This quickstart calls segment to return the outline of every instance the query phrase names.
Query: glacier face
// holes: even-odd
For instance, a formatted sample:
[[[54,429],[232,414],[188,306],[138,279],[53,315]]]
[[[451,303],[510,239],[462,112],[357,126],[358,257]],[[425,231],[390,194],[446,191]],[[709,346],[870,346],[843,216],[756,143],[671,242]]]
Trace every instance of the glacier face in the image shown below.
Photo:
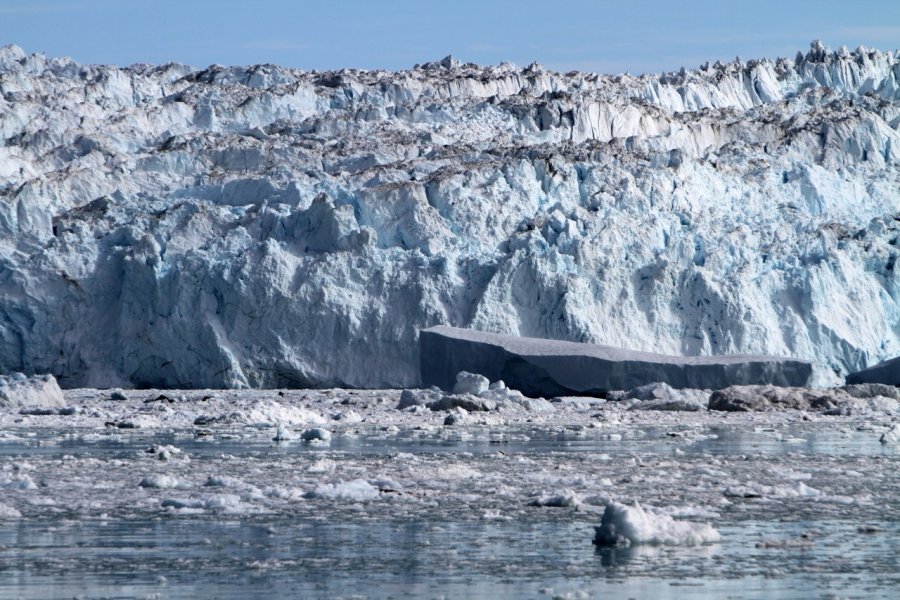
[[[537,65],[481,67],[447,59],[400,72],[372,71],[305,72],[274,66],[190,68],[182,65],[108,67],[26,54],[14,45],[0,51],[0,371],[50,372],[65,386],[409,386],[418,383],[418,329],[440,324],[678,354],[765,353],[813,360],[822,384],[900,352],[900,282],[894,267],[900,245],[900,53],[814,46],[796,58],[706,65],[696,70],[648,76],[553,73]]]

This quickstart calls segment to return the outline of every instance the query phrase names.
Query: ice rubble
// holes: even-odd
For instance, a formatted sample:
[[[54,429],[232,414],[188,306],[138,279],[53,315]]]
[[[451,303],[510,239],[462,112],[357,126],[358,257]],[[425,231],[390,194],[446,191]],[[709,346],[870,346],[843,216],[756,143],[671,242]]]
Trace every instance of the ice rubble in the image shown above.
[[[717,542],[721,539],[718,533],[710,524],[681,521],[664,514],[657,514],[646,511],[637,503],[631,506],[615,502],[606,505],[599,527],[595,527],[594,543],[600,546],[629,546],[633,544],[688,545],[696,545]]]
[[[492,383],[483,375],[460,371],[455,378],[455,383],[452,387],[452,392],[448,394],[436,387],[425,389],[408,389],[402,391],[397,406],[397,410],[406,410],[416,407],[425,407],[433,411],[451,411],[455,414],[448,415],[449,424],[454,424],[457,419],[465,420],[465,416],[470,412],[510,411],[545,412],[554,410],[553,405],[542,397],[530,398],[523,395],[520,391],[508,388],[502,379]]]
[[[760,356],[675,357],[596,345],[495,334],[443,326],[438,326],[420,331],[420,370],[422,383],[449,389],[453,386],[469,389],[475,382],[455,380],[459,371],[473,371],[493,379],[503,379],[516,389],[530,395],[597,394],[661,382],[675,388],[701,388],[718,389],[732,385],[749,384],[806,385],[812,373],[812,364],[801,360]]]
[[[816,45],[792,59],[737,61],[658,75],[558,74],[535,65],[487,67],[444,61],[397,72],[348,70],[309,73],[271,65],[193,69],[184,65],[98,66],[24,52],[14,45],[0,49],[0,370],[54,373],[63,387],[411,386],[418,383],[417,330],[442,323],[495,332],[602,344],[675,355],[754,353],[797,356],[817,362],[819,379],[830,381],[900,352],[900,282],[895,267],[899,236],[900,54],[863,49],[833,52]]]
[[[872,384],[858,384],[830,389],[811,389],[769,386],[735,386],[713,392],[710,396],[708,405],[710,410],[737,412],[783,410],[787,409],[815,411],[836,415],[871,411],[891,413],[900,411],[900,390],[891,386]]]

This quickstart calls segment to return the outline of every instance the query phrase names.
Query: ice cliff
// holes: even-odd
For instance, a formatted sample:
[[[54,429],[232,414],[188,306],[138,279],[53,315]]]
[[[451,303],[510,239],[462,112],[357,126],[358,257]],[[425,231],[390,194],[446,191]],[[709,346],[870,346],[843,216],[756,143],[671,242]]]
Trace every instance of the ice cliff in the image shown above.
[[[406,386],[418,383],[417,330],[439,324],[685,355],[736,353],[771,354],[813,360],[823,383],[900,353],[900,283],[895,266],[900,240],[900,52],[829,50],[819,43],[793,59],[740,61],[651,76],[554,73],[536,65],[482,67],[447,59],[401,71],[306,72],[270,65],[195,69],[182,65],[97,66],[25,52],[13,45],[0,49],[0,370],[53,373],[63,386]]]

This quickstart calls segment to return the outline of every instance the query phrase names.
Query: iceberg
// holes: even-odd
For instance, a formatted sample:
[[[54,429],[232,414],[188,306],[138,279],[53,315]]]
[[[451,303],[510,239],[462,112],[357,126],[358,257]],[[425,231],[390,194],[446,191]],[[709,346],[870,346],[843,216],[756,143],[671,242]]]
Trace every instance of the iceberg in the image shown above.
[[[846,376],[846,382],[848,385],[859,384],[884,384],[894,386],[900,386],[900,357],[894,357],[867,368],[851,373]]]
[[[769,384],[784,386],[805,386],[812,375],[812,364],[804,360],[757,355],[678,357],[591,344],[512,336],[444,326],[438,326],[420,331],[420,371],[423,384],[452,390],[457,381],[457,374],[462,371],[479,374],[491,380],[502,379],[512,388],[533,396],[559,396],[583,394],[603,394],[612,390],[630,389],[656,382],[664,383],[676,389],[688,388],[717,390],[736,385]]]

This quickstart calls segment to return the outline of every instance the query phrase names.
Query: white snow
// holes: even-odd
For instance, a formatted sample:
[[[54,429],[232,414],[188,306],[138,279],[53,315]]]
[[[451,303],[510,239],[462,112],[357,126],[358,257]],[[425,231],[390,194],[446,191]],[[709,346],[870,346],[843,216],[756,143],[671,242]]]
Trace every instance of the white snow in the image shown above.
[[[600,526],[595,527],[594,543],[603,546],[628,546],[632,544],[691,545],[719,542],[721,536],[710,524],[683,521],[677,520],[666,514],[657,514],[646,511],[637,503],[631,506],[612,501],[605,509]]]
[[[0,292],[0,370],[54,373],[64,387],[412,386],[418,383],[417,330],[441,323],[509,334],[602,344],[675,355],[757,353],[810,359],[824,382],[900,353],[900,290],[894,267],[900,207],[898,53],[866,50],[831,52],[817,44],[798,59],[736,61],[678,73],[630,76],[468,65],[389,72],[380,70],[315,73],[274,66],[263,69],[79,65],[7,47],[0,54],[0,254],[5,274]],[[263,423],[290,422],[279,415],[259,415]]]

